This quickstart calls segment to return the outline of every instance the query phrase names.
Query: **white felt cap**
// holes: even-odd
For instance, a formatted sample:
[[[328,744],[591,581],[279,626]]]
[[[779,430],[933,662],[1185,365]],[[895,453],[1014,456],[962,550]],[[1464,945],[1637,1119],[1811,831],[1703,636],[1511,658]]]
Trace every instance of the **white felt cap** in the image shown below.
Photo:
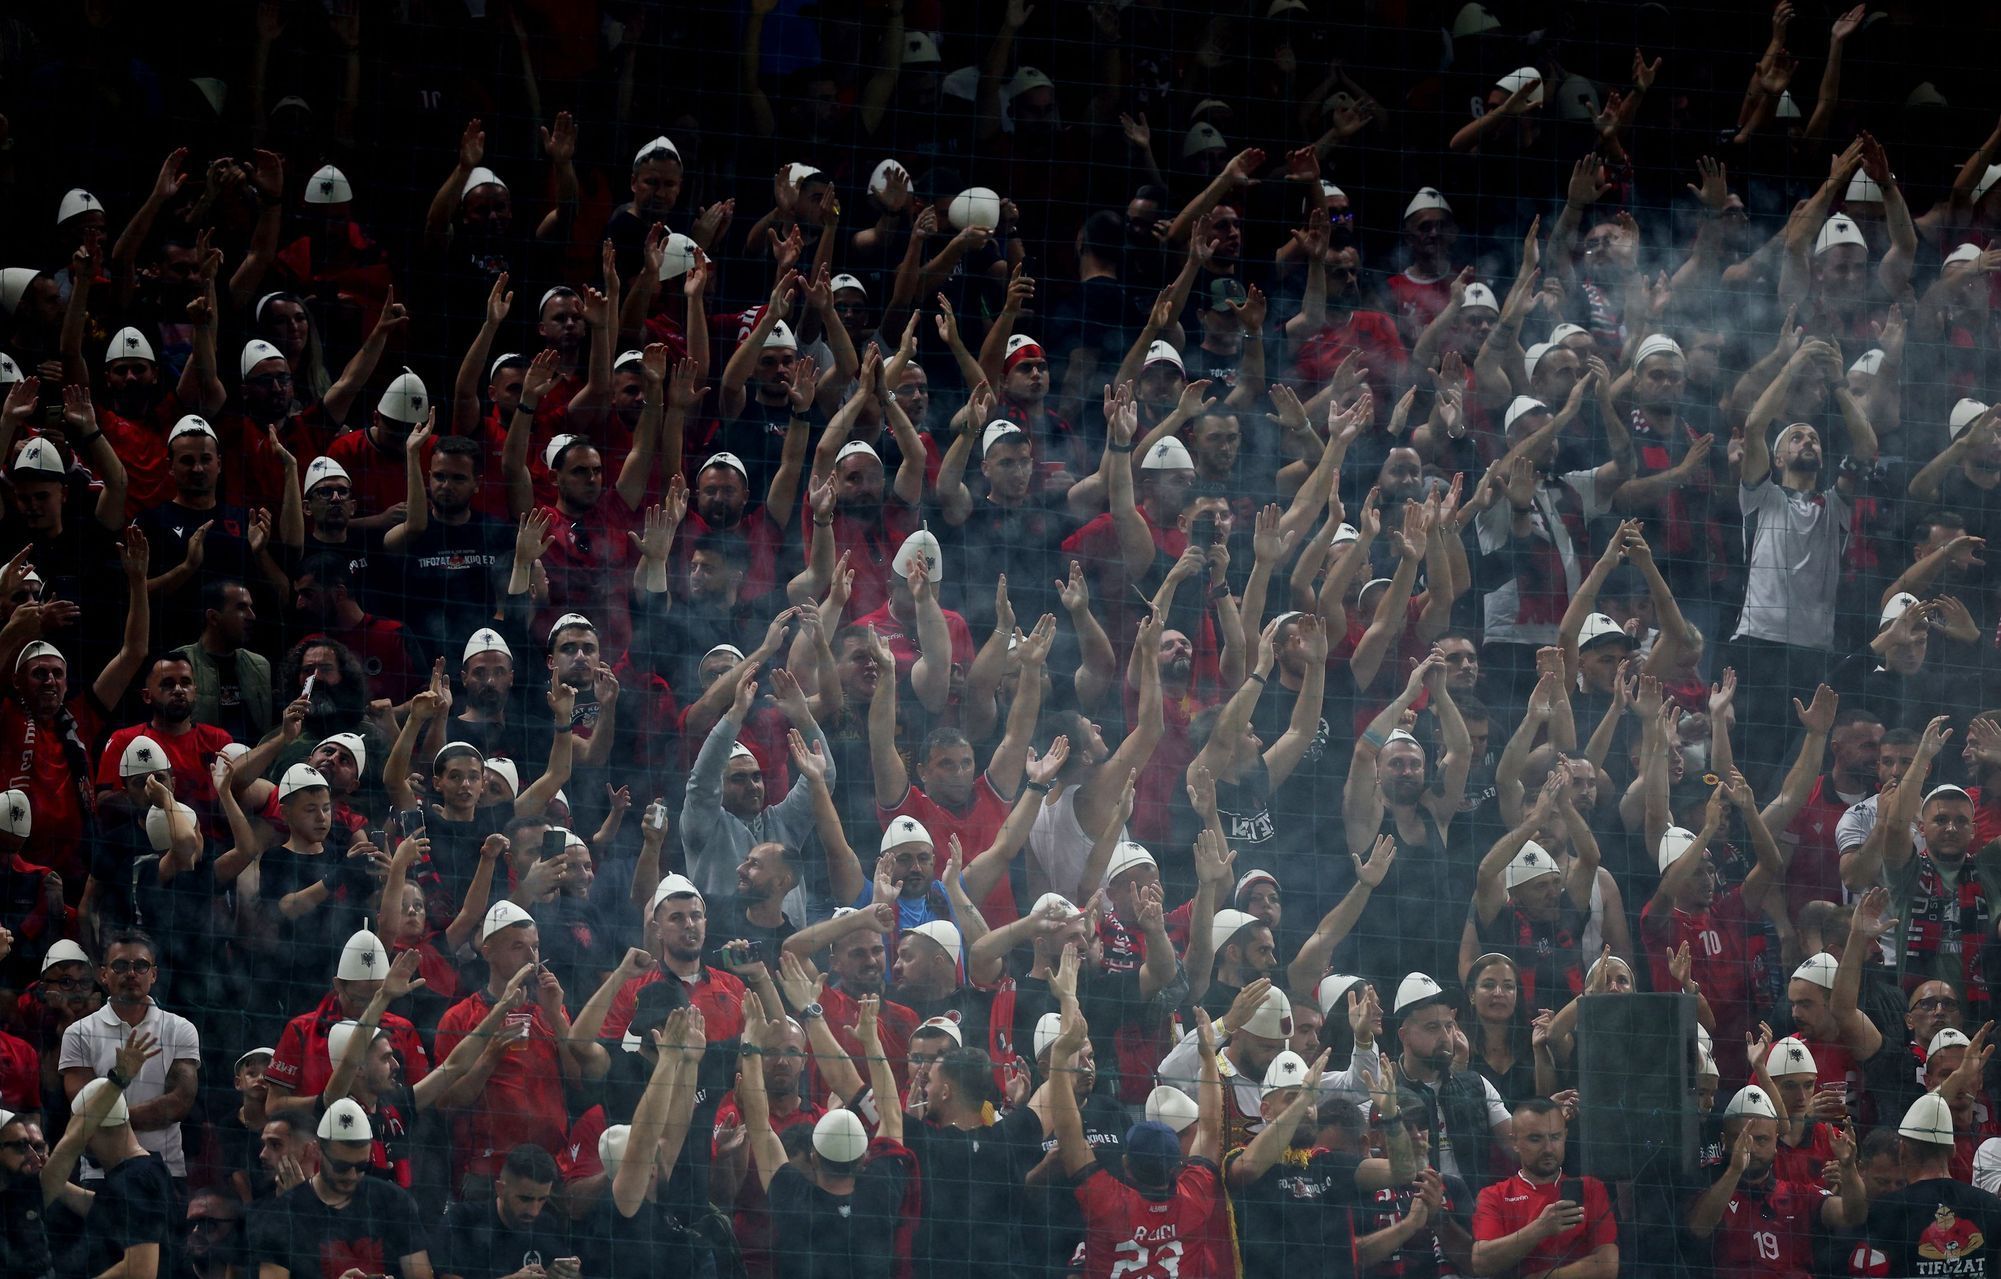
[[[782,319],[774,322],[762,345],[762,349],[771,350],[798,350],[798,341],[792,329]]]
[[[1791,979],[1802,980],[1829,990],[1833,989],[1839,962],[1830,954],[1822,952],[1808,957],[1792,972]]]
[[[1260,922],[1257,918],[1243,911],[1232,908],[1215,910],[1212,919],[1210,933],[1213,948],[1217,953],[1241,930],[1251,924]]]
[[[962,935],[957,926],[948,921],[932,919],[909,930],[913,934],[924,937],[941,947],[956,962],[961,956],[963,949]]]
[[[912,1033],[927,1031],[934,1031],[949,1037],[955,1045],[963,1046],[964,1041],[963,1030],[953,1016],[941,1015],[932,1017],[919,1024]],[[848,908],[851,913],[853,908]]]
[[[1023,94],[1039,88],[1054,88],[1054,83],[1048,75],[1033,66],[1021,66],[1010,79],[1004,90],[1006,96],[1010,101]]]
[[[507,184],[492,170],[484,166],[477,166],[468,174],[461,187],[461,198],[478,186],[492,184],[507,190]]]
[[[344,1097],[335,1101],[321,1117],[317,1131],[318,1138],[328,1141],[351,1142],[372,1142],[374,1134],[366,1111],[353,1099]]]
[[[1777,1112],[1768,1094],[1759,1086],[1752,1084],[1741,1088],[1726,1105],[1725,1118],[1749,1117],[1777,1118]]]
[[[1033,1031],[1033,1055],[1039,1059],[1060,1034],[1062,1018],[1060,1013],[1052,1011],[1043,1013],[1038,1019]]]
[[[633,159],[633,165],[635,169],[650,159],[664,156],[678,161],[681,157],[678,149],[669,137],[662,135],[658,135],[638,148]]]
[[[1775,1077],[1791,1075],[1818,1075],[1818,1065],[1804,1041],[1794,1036],[1787,1036],[1774,1043],[1768,1054],[1766,1065],[1767,1072]]]
[[[1359,989],[1366,979],[1352,974],[1335,973],[1322,978],[1315,989],[1316,1003],[1324,1016],[1333,1016],[1338,1009],[1345,1017],[1347,996],[1351,989]]]
[[[1139,866],[1157,867],[1157,861],[1144,846],[1132,841],[1120,841],[1114,848],[1107,870],[1107,882],[1116,879],[1120,874]]]
[[[867,186],[869,194],[879,196],[885,191],[892,173],[904,173],[907,179],[908,170],[895,158],[886,158],[879,163],[871,174]]]
[[[1684,356],[1683,350],[1674,339],[1663,333],[1652,333],[1642,340],[1636,348],[1633,362],[1635,367],[1645,359],[1658,354],[1668,354],[1676,356]]]
[[[1495,81],[1495,87],[1508,94],[1513,94],[1533,82],[1537,86],[1528,94],[1527,101],[1531,104],[1540,104],[1544,99],[1546,77],[1534,66],[1523,66],[1502,76]]]
[[[92,1104],[93,1100],[104,1091],[114,1089],[114,1085],[107,1079],[99,1077],[87,1082],[72,1103],[72,1113],[80,1113]],[[115,1099],[100,1125],[104,1128],[125,1127],[129,1122],[129,1108],[125,1097],[121,1094]]]
[[[335,746],[346,752],[351,759],[358,774],[366,771],[368,759],[366,740],[359,733],[344,732],[328,735],[315,744],[315,749],[330,745]]]
[[[597,629],[592,621],[582,613],[576,612],[568,612],[559,617],[550,629],[549,635],[551,639],[562,630],[571,627],[580,627],[591,630],[594,634]]]
[[[499,777],[505,782],[510,795],[519,795],[520,783],[518,768],[510,758],[495,756],[485,759],[485,768]]]
[[[421,378],[406,367],[388,386],[377,405],[377,410],[383,417],[412,426],[425,422],[430,401],[425,385]]]
[[[1588,615],[1580,630],[1577,643],[1580,650],[1602,640],[1615,638],[1631,646],[1632,639],[1620,624],[1606,614],[1594,612]]]
[[[387,950],[380,938],[372,930],[362,929],[348,938],[343,947],[335,974],[338,979],[356,981],[385,980],[389,975],[391,963]]]
[[[1451,206],[1436,188],[1427,186],[1419,189],[1407,204],[1403,217],[1407,219],[1420,212],[1436,209],[1450,213]]]
[[[1143,368],[1158,363],[1172,364],[1177,370],[1185,375],[1186,370],[1183,358],[1178,350],[1169,342],[1157,339],[1149,345],[1143,363]]]
[[[26,792],[17,788],[0,792],[0,830],[20,838],[28,837],[32,829],[32,804]]]
[[[335,166],[328,164],[315,171],[307,181],[303,195],[304,202],[308,204],[326,205],[352,202],[353,190],[348,178]]]
[[[52,944],[44,955],[40,972],[44,973],[57,964],[69,962],[90,963],[88,955],[77,942],[69,939],[60,939]]]
[[[1504,429],[1513,426],[1515,422],[1526,414],[1550,411],[1548,405],[1541,400],[1525,395],[1518,395],[1512,400],[1504,414]]]
[[[329,479],[340,479],[352,485],[352,476],[340,462],[329,456],[322,456],[312,460],[308,465],[303,477],[302,492],[308,494],[321,483]]]
[[[928,829],[914,817],[903,815],[893,819],[885,829],[879,847],[879,852],[886,853],[891,849],[905,844],[919,843],[935,847],[935,843]]]
[[[1882,348],[1873,348],[1864,352],[1853,361],[1849,367],[1849,372],[1873,376],[1878,374],[1887,354]]]
[[[1260,1096],[1268,1096],[1276,1091],[1303,1086],[1308,1063],[1297,1053],[1287,1049],[1276,1055],[1269,1064],[1260,1087]]]
[[[937,537],[926,529],[921,529],[908,535],[899,547],[892,561],[892,569],[898,577],[907,579],[918,562],[922,562],[933,584],[944,581],[942,554]]]
[[[1932,1038],[1926,1049],[1927,1057],[1932,1057],[1944,1050],[1956,1047],[1970,1047],[1970,1040],[1962,1031],[1951,1027],[1946,1027],[1939,1030]]]
[[[162,747],[153,738],[142,733],[130,740],[121,753],[119,764],[119,774],[121,778],[139,777],[170,769],[171,765]]]
[[[687,876],[677,873],[670,873],[662,878],[650,898],[648,910],[649,916],[664,902],[673,897],[690,896],[702,901],[702,896],[694,883]]]
[[[166,852],[171,843],[170,810],[156,807],[147,807],[143,819],[143,826],[153,851]],[[191,825],[197,820],[195,811],[188,805],[175,800],[171,812],[182,814]]]
[[[1866,242],[1859,228],[1852,219],[1841,213],[1828,218],[1817,235],[1813,251],[1816,256],[1840,245],[1866,246]]]
[[[462,663],[483,652],[496,651],[512,657],[512,651],[506,640],[498,631],[488,627],[483,627],[472,634],[465,643],[462,654]]]
[[[330,788],[330,784],[321,772],[309,764],[299,763],[290,766],[282,776],[277,788],[277,796],[282,801],[298,791],[319,787]]]
[[[906,32],[900,64],[908,66],[941,64],[942,59],[936,43],[930,35],[924,32]]]
[[[823,1114],[815,1124],[812,1136],[813,1148],[821,1159],[838,1164],[850,1164],[862,1158],[868,1147],[868,1135],[860,1118],[852,1110],[836,1109]]]
[[[1954,1146],[1954,1128],[1949,1104],[1937,1092],[1929,1092],[1919,1098],[1908,1108],[1897,1130],[1900,1137],[1920,1142],[1948,1147]]]
[[[996,443],[1010,435],[1020,436],[1022,441],[1026,443],[1027,438],[1023,427],[1019,424],[1004,418],[996,418],[983,429],[981,440],[981,453],[982,457],[994,447]]]
[[[106,364],[123,359],[137,359],[157,363],[156,353],[150,341],[136,328],[128,326],[115,332],[107,346],[104,357]]]
[[[195,435],[203,435],[219,442],[219,436],[210,423],[198,415],[189,414],[180,418],[168,434],[169,443],[184,436]]]
[[[1180,1089],[1160,1084],[1150,1091],[1145,1103],[1145,1118],[1149,1121],[1162,1123],[1177,1133],[1183,1132],[1199,1119],[1199,1108],[1196,1102]]]
[[[1510,890],[1544,876],[1559,874],[1560,869],[1551,855],[1534,841],[1528,841],[1507,865],[1504,875],[1505,887]]]
[[[1962,397],[1954,406],[1949,415],[1948,421],[1949,433],[1953,439],[1961,434],[1975,421],[1988,411],[1990,405],[1969,397]]]
[[[1879,617],[1879,630],[1894,622],[1910,608],[1920,602],[1917,596],[1909,592],[1898,592],[1885,602]]]
[[[1499,312],[1499,303],[1491,287],[1483,283],[1475,282],[1467,286],[1462,299],[1462,308],[1482,307]]]
[[[662,259],[657,278],[663,282],[681,278],[693,266],[698,245],[692,238],[679,232],[670,232],[664,238],[662,245]]]
[[[66,658],[55,645],[46,641],[37,640],[26,645],[17,657],[16,668],[17,672],[33,660],[44,657],[53,657],[66,662]]]
[[[1669,826],[1661,835],[1657,845],[1657,868],[1663,872],[1691,846],[1697,842],[1695,833],[1681,826]]]
[[[1288,1039],[1293,1031],[1290,1000],[1283,990],[1273,985],[1243,1027],[1248,1034],[1267,1039]]]
[[[19,476],[25,473],[46,475],[59,479],[68,474],[60,454],[52,443],[43,437],[35,437],[27,442],[16,456],[10,469],[12,474]]]
[[[533,923],[532,917],[522,908],[511,901],[504,900],[488,908],[483,920],[480,937],[482,942],[504,929],[518,925]]]
[[[873,447],[864,441],[855,440],[849,442],[838,451],[835,459],[837,466],[851,456],[865,455],[880,462],[880,456]]]
[[[630,1125],[609,1125],[600,1135],[597,1145],[598,1159],[608,1175],[615,1175],[617,1169],[622,1162],[629,1143]]]
[[[972,187],[961,191],[950,200],[947,209],[947,219],[955,229],[962,230],[976,226],[991,230],[999,224],[1001,199],[993,189],[982,187]]]
[[[1177,437],[1169,436],[1158,441],[1147,453],[1140,466],[1140,470],[1170,470],[1195,468],[1192,457],[1185,445]]]
[[[0,269],[0,311],[11,315],[19,305],[29,286],[41,273],[33,268],[9,267]]]
[[[262,339],[251,339],[243,346],[239,359],[239,376],[243,378],[249,377],[253,368],[264,361],[272,359],[285,360],[284,354],[274,345]]]
[[[1207,150],[1227,150],[1227,143],[1220,131],[1212,124],[1204,121],[1194,124],[1187,132],[1183,141],[1181,154],[1185,158],[1193,156]]]
[[[1413,972],[1404,977],[1398,986],[1392,1012],[1400,1014],[1407,1008],[1442,995],[1442,990],[1438,983],[1428,975],[1421,972]]]
[[[92,211],[103,212],[104,207],[99,199],[93,193],[81,188],[72,188],[64,194],[59,203],[56,219],[58,225],[84,213]]]

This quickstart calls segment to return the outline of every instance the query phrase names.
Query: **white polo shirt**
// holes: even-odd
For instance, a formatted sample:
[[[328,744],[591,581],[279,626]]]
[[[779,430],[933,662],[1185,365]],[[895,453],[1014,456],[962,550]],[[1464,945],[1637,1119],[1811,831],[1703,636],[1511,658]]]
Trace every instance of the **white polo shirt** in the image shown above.
[[[59,1058],[59,1070],[87,1067],[99,1078],[110,1072],[118,1051],[133,1032],[142,1030],[156,1037],[162,1051],[145,1063],[123,1094],[129,1105],[134,1106],[162,1097],[166,1093],[169,1069],[174,1062],[187,1061],[198,1070],[200,1053],[198,1032],[191,1022],[150,1002],[145,1018],[135,1027],[126,1025],[108,1003],[93,1014],[74,1023],[64,1031]],[[156,1129],[134,1129],[145,1150],[160,1155],[175,1178],[186,1176],[186,1168],[180,1123]],[[85,1160],[82,1180],[102,1179],[103,1172]]]

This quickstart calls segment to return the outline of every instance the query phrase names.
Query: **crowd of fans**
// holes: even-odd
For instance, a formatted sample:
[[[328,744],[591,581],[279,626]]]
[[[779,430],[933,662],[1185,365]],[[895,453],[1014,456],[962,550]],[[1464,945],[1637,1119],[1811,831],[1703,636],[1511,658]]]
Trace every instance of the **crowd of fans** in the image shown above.
[[[196,31],[105,4],[0,17],[0,762],[0,1274],[28,1279],[1214,1279],[1225,1276],[2001,1275],[2001,1077],[1990,1038],[2001,947],[2001,560],[2001,370],[2001,128],[1960,110],[1992,83],[1934,62],[1993,33],[1994,14],[1783,0],[1769,13],[1603,4],[1250,5],[984,3],[299,5],[262,0]],[[1579,1155],[1591,1133],[1627,1134],[1617,1174]],[[1667,1081],[1637,1113],[1617,1077]]]

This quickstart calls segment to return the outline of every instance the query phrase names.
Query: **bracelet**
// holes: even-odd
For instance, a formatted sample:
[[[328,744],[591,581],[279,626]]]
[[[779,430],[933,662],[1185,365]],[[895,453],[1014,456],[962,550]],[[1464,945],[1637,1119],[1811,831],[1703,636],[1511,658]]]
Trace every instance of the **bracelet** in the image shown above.
[[[1219,600],[1232,594],[1227,581],[1210,586],[1208,597],[1212,600]]]
[[[1266,676],[1258,672],[1252,671],[1247,674],[1246,679],[1255,680],[1262,685],[1268,684],[1268,680]]]
[[[539,401],[532,405],[523,400],[517,403],[517,412],[527,413],[531,416],[539,411]]]
[[[1121,446],[1116,443],[1108,443],[1107,450],[1112,453],[1119,454],[1129,454],[1135,451],[1136,445],[1132,443]]]
[[[106,1079],[117,1089],[123,1090],[129,1086],[132,1081],[130,1077],[124,1076],[115,1066],[106,1073]]]
[[[554,727],[553,732],[560,734],[570,734],[574,732],[574,724],[565,724]]]
[[[1362,736],[1362,740],[1373,748],[1379,750],[1386,744],[1387,737],[1372,730],[1365,730]]]
[[[1031,781],[1025,783],[1024,789],[1046,794],[1050,792],[1052,788],[1051,783],[1042,781]]]
[[[739,1047],[739,1056],[760,1056],[764,1055],[764,1049],[755,1045],[747,1044],[741,1044]]]
[[[77,449],[87,448],[103,437],[104,433],[101,429],[85,437],[79,437],[74,443]]]
[[[830,527],[834,522],[831,517],[825,520],[822,520],[816,517],[813,520],[814,525],[820,527]]]

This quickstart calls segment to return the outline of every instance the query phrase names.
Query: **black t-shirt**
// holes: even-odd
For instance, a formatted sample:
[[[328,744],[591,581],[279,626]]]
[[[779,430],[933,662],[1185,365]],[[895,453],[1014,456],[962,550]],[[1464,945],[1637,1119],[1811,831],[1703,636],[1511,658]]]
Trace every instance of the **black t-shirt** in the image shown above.
[[[251,1254],[259,1264],[268,1263],[284,1268],[293,1279],[337,1279],[351,1268],[368,1275],[402,1276],[401,1259],[426,1250],[416,1202],[408,1192],[380,1178],[362,1177],[349,1203],[337,1208],[322,1201],[312,1179],[274,1198],[251,1215]]]
[[[657,1279],[667,1275],[679,1279],[708,1279],[716,1271],[712,1252],[696,1235],[684,1228],[665,1200],[668,1187],[662,1186],[662,1199],[644,1202],[631,1218],[620,1214],[608,1188],[605,1195],[576,1231],[582,1274],[589,1279]]]
[[[1007,1144],[1010,1183],[1017,1188],[1015,1224],[1020,1251],[1019,1269],[1023,1275],[1061,1279],[1085,1233],[1085,1224],[1074,1194],[1074,1181],[1064,1176],[1059,1166],[1040,1185],[1026,1186],[1026,1177],[1058,1148],[1055,1133],[1046,1133],[1040,1118],[1030,1106],[1020,1106],[1002,1118],[996,1127]],[[1101,1168],[1117,1177],[1123,1173],[1123,1134],[1130,1122],[1123,1107],[1103,1092],[1095,1092],[1084,1098],[1080,1108],[1085,1136]]]
[[[1867,1232],[1870,1246],[1885,1255],[1887,1268],[1871,1271],[1891,1279],[1920,1276],[1960,1276],[2001,1274],[1994,1261],[2001,1241],[2001,1198],[1950,1179],[1934,1178],[1915,1182],[1870,1204]]]
[[[457,660],[465,639],[480,627],[490,625],[511,567],[516,530],[512,526],[475,512],[465,524],[449,525],[432,518],[423,532],[406,543],[401,553],[386,553],[381,557],[386,567],[400,567],[401,600],[385,614],[402,620],[423,645],[427,657],[446,656],[449,665]]]
[[[210,654],[208,656],[216,671],[218,682],[217,717],[216,723],[238,741],[250,740],[258,735],[244,701],[239,668],[240,660],[236,650],[222,655]]]
[[[924,1208],[912,1245],[913,1274],[920,1279],[998,1279],[1009,1274],[1010,1258],[985,1232],[967,1228],[967,1222],[1004,1222],[1013,1215],[1014,1188],[1009,1179],[1009,1147],[1003,1135],[991,1128],[962,1130],[912,1119],[906,1122],[906,1146],[916,1157],[921,1171]]]
[[[127,1158],[108,1170],[96,1190],[83,1234],[84,1273],[95,1277],[119,1262],[127,1249],[150,1243],[160,1245],[163,1257],[174,1236],[170,1220],[176,1197],[171,1174],[163,1160],[155,1154]]]
[[[28,1177],[0,1184],[0,1273],[25,1279],[40,1279],[51,1272],[52,1255],[43,1220],[44,1204],[38,1178]]]
[[[573,1255],[560,1210],[547,1205],[534,1221],[521,1228],[510,1227],[500,1219],[494,1199],[484,1197],[477,1202],[462,1201],[451,1205],[435,1235],[438,1247],[432,1259],[434,1274],[457,1276],[461,1279],[499,1279],[532,1265],[547,1268],[554,1259]]]
[[[1350,1256],[1352,1234],[1348,1209],[1362,1198],[1354,1182],[1361,1157],[1348,1153],[1295,1147],[1287,1151],[1256,1181],[1231,1191],[1244,1273],[1254,1275],[1312,1274],[1328,1258]]]
[[[902,1160],[868,1160],[856,1174],[854,1190],[848,1195],[831,1194],[790,1164],[780,1168],[767,1189],[773,1244],[772,1255],[776,1279],[886,1279],[893,1271],[895,1234],[907,1176]]]

